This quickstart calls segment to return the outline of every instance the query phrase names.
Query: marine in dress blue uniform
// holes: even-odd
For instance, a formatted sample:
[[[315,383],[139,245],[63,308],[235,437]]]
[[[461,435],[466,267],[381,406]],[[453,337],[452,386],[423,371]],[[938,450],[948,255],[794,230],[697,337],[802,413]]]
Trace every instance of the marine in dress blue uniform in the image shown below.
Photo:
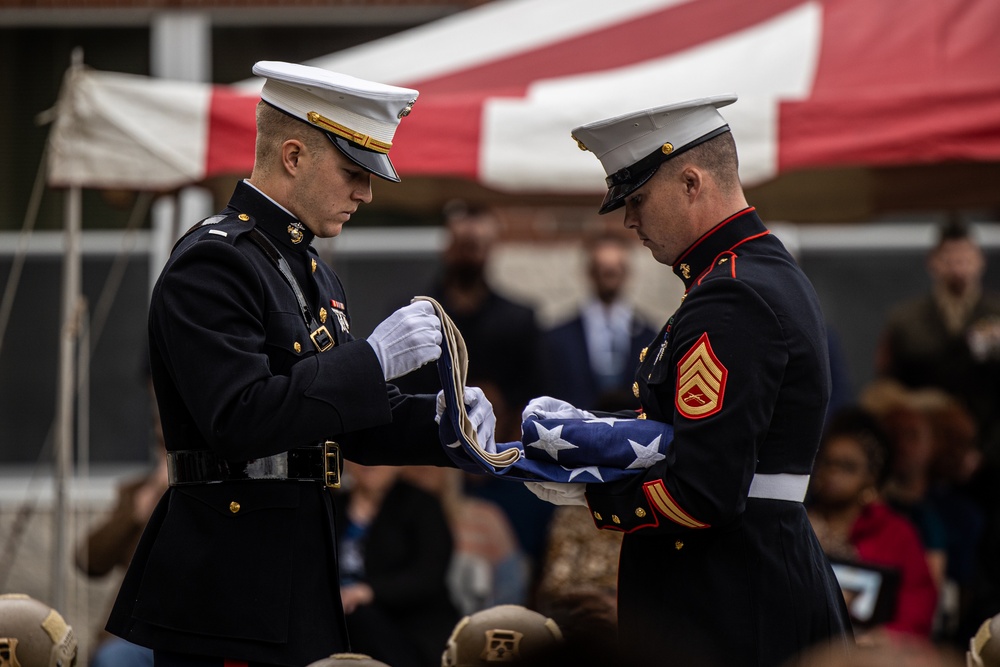
[[[270,195],[255,186],[256,175],[237,185],[227,209],[195,226],[175,247],[153,291],[149,317],[151,371],[168,453],[171,484],[148,523],[109,619],[108,630],[130,641],[152,648],[160,664],[241,664],[302,665],[350,648],[339,593],[334,511],[328,487],[337,484],[339,455],[366,464],[449,464],[438,442],[434,395],[403,395],[387,381],[439,355],[440,323],[415,303],[399,310],[365,340],[352,337],[346,292],[334,271],[321,261],[311,244],[317,227],[326,235],[339,234],[297,215]],[[330,179],[348,178],[357,184],[349,208],[370,199],[369,174],[399,180],[387,156],[393,130],[415,101],[416,91],[368,82],[306,66],[264,62],[253,71],[268,78],[261,95],[273,119],[310,124],[314,144],[300,140],[285,157],[299,161],[300,176],[315,179],[310,194],[327,192],[326,176],[316,165],[333,164]],[[422,350],[416,358],[391,346],[397,339]],[[322,208],[300,204],[311,215]]]
[[[735,146],[718,108],[736,100],[735,96],[719,96],[642,111],[576,128],[572,133],[582,148],[596,152],[607,172],[609,189],[601,213],[626,206],[625,226],[634,229],[660,262],[671,265],[686,289],[681,305],[641,355],[633,391],[643,405],[639,418],[671,423],[675,437],[666,458],[623,482],[586,486],[586,500],[598,528],[624,531],[619,574],[619,638],[624,647],[667,663],[762,667],[782,664],[812,644],[830,641],[849,646],[850,628],[840,589],[811,528],[802,501],[817,448],[830,391],[830,373],[823,316],[813,288],[791,256],[746,203],[736,177]],[[731,189],[717,175],[728,144],[732,151],[721,171],[732,170]]]

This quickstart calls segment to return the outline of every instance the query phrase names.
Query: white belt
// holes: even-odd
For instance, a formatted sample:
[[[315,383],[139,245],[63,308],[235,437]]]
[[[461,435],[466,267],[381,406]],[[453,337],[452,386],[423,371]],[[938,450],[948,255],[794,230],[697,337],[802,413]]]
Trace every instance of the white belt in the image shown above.
[[[750,485],[748,497],[755,498],[782,500],[800,502],[804,500],[811,475],[780,473],[778,474],[755,474]]]

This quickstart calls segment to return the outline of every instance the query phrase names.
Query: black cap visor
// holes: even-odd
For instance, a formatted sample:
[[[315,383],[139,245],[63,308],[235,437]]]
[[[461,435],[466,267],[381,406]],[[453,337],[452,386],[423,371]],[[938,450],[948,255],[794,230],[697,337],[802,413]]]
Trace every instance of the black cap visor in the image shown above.
[[[627,196],[644,185],[657,171],[659,164],[651,168],[644,171],[626,181],[620,182],[613,184],[609,183],[609,189],[599,210],[598,213],[602,215],[617,209],[624,205]]]
[[[340,136],[325,131],[325,133],[331,141],[349,160],[373,174],[391,182],[400,182],[400,179],[387,154],[361,147]]]

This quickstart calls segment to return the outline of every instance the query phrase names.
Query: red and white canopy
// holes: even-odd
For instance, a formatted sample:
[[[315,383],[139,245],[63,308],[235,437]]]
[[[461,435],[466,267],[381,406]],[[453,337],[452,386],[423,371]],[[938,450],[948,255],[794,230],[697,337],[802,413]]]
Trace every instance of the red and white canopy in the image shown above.
[[[742,178],[749,186],[801,168],[930,164],[952,161],[1000,162],[1000,4],[994,0],[705,0],[499,0],[402,33],[308,62],[360,77],[419,89],[420,98],[397,132],[391,156],[401,176],[462,177],[499,190],[529,193],[582,193],[603,191],[603,172],[594,156],[580,151],[568,134],[574,126],[631,110],[735,91],[741,99],[725,111],[740,148]],[[49,184],[164,190],[223,174],[248,173],[253,161],[254,113],[260,81],[230,86],[182,83],[81,69],[69,73],[59,101],[51,148]]]

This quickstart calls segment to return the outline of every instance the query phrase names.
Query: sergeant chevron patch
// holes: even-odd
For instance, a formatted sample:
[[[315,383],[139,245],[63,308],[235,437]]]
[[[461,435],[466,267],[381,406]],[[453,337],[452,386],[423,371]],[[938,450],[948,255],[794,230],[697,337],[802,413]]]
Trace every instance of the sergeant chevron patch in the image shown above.
[[[678,363],[677,380],[677,392],[675,398],[675,406],[682,416],[692,419],[700,419],[721,411],[728,371],[714,354],[706,331]]]

